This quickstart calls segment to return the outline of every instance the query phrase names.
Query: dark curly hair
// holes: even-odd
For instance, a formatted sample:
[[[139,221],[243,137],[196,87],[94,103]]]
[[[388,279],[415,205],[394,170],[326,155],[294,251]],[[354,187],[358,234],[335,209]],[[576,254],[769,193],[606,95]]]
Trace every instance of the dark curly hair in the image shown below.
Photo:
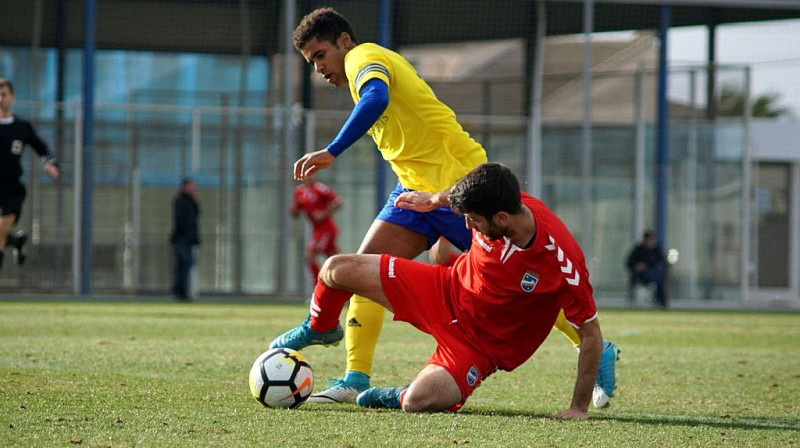
[[[14,92],[14,87],[12,82],[7,79],[3,78],[0,78],[0,88],[4,87],[8,88],[10,93],[13,94]]]
[[[521,210],[521,194],[518,180],[511,170],[502,164],[494,163],[486,163],[478,166],[468,173],[457,182],[448,194],[448,198],[452,209],[460,214],[473,213],[481,216],[490,221],[495,214],[502,211],[511,214],[518,214]]]
[[[321,41],[329,41],[335,45],[341,33],[345,32],[349,34],[352,41],[357,44],[357,40],[351,25],[347,19],[332,8],[326,7],[317,9],[313,11],[304,17],[294,31],[293,36],[293,44],[296,50],[301,51],[304,46],[311,40],[315,38]]]

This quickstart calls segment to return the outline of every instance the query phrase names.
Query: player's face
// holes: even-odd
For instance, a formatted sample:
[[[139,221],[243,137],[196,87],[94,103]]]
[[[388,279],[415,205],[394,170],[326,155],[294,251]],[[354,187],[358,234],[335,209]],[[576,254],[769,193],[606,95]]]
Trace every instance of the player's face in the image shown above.
[[[349,49],[349,35],[344,32],[335,45],[331,42],[326,40],[321,41],[315,38],[307,42],[301,51],[302,55],[308,62],[314,66],[314,70],[326,79],[326,81],[337,87],[341,87],[347,85],[347,79],[344,67],[344,59],[345,55]]]
[[[11,115],[11,106],[13,102],[14,98],[14,94],[10,92],[9,87],[0,87],[0,117],[6,117]]]
[[[505,236],[505,230],[491,221],[482,216],[470,213],[465,213],[465,221],[467,228],[474,229],[486,237],[490,240],[496,240]]]

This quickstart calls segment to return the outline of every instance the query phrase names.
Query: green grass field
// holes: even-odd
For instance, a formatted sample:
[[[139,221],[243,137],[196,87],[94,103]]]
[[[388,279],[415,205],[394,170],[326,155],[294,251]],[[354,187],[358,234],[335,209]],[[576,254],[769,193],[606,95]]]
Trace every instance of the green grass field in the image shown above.
[[[617,393],[609,409],[591,410],[589,422],[555,421],[547,416],[569,405],[577,355],[562,336],[555,331],[529,362],[512,373],[500,372],[488,379],[459,413],[409,415],[398,411],[361,409],[353,405],[306,405],[296,410],[268,410],[250,397],[247,378],[250,366],[272,337],[300,322],[306,311],[301,305],[42,302],[0,302],[0,446],[178,447],[215,446],[361,447],[384,446],[615,447],[800,446],[800,313],[600,311],[604,334],[622,346]],[[386,322],[376,356],[375,386],[407,383],[433,350],[432,340],[406,324]],[[341,374],[344,366],[344,349],[312,347],[304,351],[314,368],[317,391],[325,387],[326,378]]]

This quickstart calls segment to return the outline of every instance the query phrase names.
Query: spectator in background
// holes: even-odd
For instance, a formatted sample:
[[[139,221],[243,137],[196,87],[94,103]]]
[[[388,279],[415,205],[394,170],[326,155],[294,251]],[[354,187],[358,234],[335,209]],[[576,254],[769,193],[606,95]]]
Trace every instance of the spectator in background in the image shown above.
[[[175,253],[175,262],[172,293],[176,300],[187,301],[191,300],[189,280],[189,276],[195,260],[195,246],[200,245],[198,226],[199,207],[195,197],[195,182],[189,178],[184,178],[181,183],[179,192],[174,198],[172,204],[172,231],[170,237]]]
[[[23,264],[25,257],[21,250],[28,238],[27,234],[22,230],[12,233],[11,231],[19,219],[26,194],[25,186],[20,181],[23,172],[21,162],[22,153],[25,145],[31,146],[38,155],[44,164],[44,172],[53,179],[59,178],[59,172],[55,157],[49,151],[47,146],[39,137],[30,122],[19,118],[13,114],[12,107],[15,97],[13,84],[4,78],[0,78],[0,267],[2,267],[5,248],[9,247],[13,248],[14,259],[19,264]]]
[[[630,291],[631,297],[634,297],[636,284],[647,285],[652,283],[656,285],[656,290],[654,300],[657,307],[664,309],[667,307],[667,303],[665,285],[668,267],[664,253],[661,247],[657,243],[654,231],[648,230],[643,233],[643,240],[632,249],[627,259],[627,266],[631,274]]]
[[[294,189],[294,198],[293,203],[289,211],[292,216],[296,218],[302,210],[312,226],[312,235],[307,244],[304,255],[304,259],[309,269],[313,283],[315,286],[320,268],[316,258],[320,255],[328,257],[339,252],[336,240],[338,228],[332,217],[332,213],[341,207],[341,203],[335,192],[328,186],[316,180],[315,175],[304,177],[301,184]]]

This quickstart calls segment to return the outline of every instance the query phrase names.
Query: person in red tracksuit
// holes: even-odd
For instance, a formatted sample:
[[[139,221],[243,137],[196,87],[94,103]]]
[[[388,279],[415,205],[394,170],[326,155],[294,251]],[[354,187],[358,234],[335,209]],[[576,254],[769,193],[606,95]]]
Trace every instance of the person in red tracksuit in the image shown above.
[[[338,228],[332,216],[333,212],[339,209],[342,205],[336,193],[328,186],[316,180],[314,176],[304,178],[302,184],[295,188],[293,203],[289,210],[292,216],[297,217],[302,211],[312,226],[312,235],[307,244],[304,257],[312,277],[315,285],[320,268],[316,258],[321,255],[327,257],[338,253],[339,251],[336,239],[338,232]]]

